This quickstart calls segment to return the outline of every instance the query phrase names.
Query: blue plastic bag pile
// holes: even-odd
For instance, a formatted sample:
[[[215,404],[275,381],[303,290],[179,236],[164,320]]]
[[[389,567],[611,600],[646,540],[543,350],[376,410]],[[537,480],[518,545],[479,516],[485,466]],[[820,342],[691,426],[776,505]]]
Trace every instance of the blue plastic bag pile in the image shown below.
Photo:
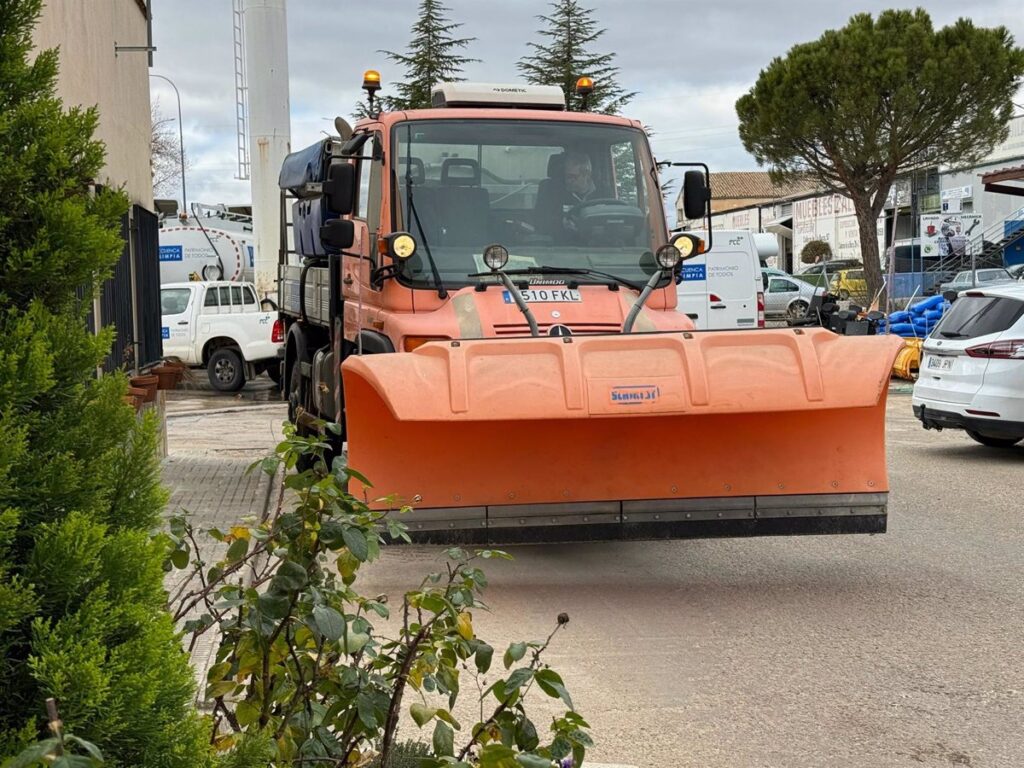
[[[950,305],[940,294],[918,302],[906,310],[894,312],[887,317],[879,321],[879,333],[888,333],[907,338],[922,338],[928,336]]]

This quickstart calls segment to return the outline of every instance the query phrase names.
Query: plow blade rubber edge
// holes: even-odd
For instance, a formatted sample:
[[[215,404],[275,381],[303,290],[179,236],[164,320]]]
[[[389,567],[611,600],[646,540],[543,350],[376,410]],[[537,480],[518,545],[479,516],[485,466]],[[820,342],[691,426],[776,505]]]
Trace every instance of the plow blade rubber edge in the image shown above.
[[[350,465],[374,483],[373,489],[352,488],[381,509],[410,503],[416,511],[404,518],[415,537],[440,542],[507,542],[885,531],[887,486],[884,434],[885,402],[890,371],[901,342],[893,337],[844,337],[822,329],[773,329],[756,331],[557,337],[435,342],[411,352],[350,357],[343,364]]]

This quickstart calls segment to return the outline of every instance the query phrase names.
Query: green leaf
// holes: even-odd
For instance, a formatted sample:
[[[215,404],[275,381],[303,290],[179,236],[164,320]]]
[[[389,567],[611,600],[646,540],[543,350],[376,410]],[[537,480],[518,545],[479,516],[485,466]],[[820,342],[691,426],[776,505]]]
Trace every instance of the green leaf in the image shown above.
[[[369,635],[365,633],[355,632],[349,632],[343,639],[342,647],[345,652],[351,654],[355,654],[359,652],[366,646],[370,639]]]
[[[319,534],[320,539],[324,545],[333,550],[339,548],[344,545],[344,536],[345,526],[337,520],[327,520],[321,527]]]
[[[264,592],[257,600],[257,608],[261,614],[270,619],[280,620],[287,616],[290,606],[290,601],[287,597]]]
[[[417,726],[421,728],[437,714],[438,710],[427,706],[421,703],[413,703],[410,708],[410,713]]]
[[[215,699],[233,692],[236,687],[236,683],[232,680],[224,680],[208,685],[206,691],[206,695],[208,699]]]
[[[491,646],[486,643],[481,642],[477,647],[475,655],[475,662],[478,672],[482,674],[488,671],[492,662],[494,650]]]
[[[571,710],[575,708],[559,674],[552,669],[541,669],[536,674],[536,680],[539,687],[552,698],[560,698]]]
[[[513,749],[498,742],[494,742],[486,745],[481,749],[479,757],[479,764],[480,768],[519,768],[519,764],[516,758],[516,754]]]
[[[354,557],[361,562],[366,561],[369,553],[368,545],[366,537],[362,530],[354,527],[349,527],[344,530],[343,537],[346,545]]]
[[[370,696],[364,693],[359,693],[356,698],[356,705],[359,718],[366,727],[371,730],[375,729],[378,725],[376,713],[374,707],[373,702]]]
[[[280,565],[273,579],[274,586],[280,591],[291,591],[301,589],[307,583],[307,576],[306,569],[296,562],[289,560],[285,560]]]
[[[170,560],[176,569],[184,569],[189,565],[190,559],[188,549],[178,549],[170,554]]]
[[[444,709],[439,709],[435,712],[437,717],[450,725],[456,730],[460,730],[461,727],[457,720],[452,716],[450,712]]]
[[[247,727],[257,722],[261,713],[259,708],[254,704],[248,701],[243,700],[236,705],[235,716],[240,726]]]
[[[537,748],[539,742],[539,738],[535,726],[527,717],[523,716],[518,722],[516,726],[515,737],[515,741],[518,748],[523,751],[530,752]]]
[[[229,547],[226,554],[226,560],[233,563],[238,561],[245,557],[248,553],[249,543],[248,539],[238,538]]]
[[[433,748],[435,753],[440,756],[452,756],[454,753],[454,731],[449,725],[439,719],[435,726],[432,739]]]
[[[59,744],[59,740],[55,738],[51,738],[38,742],[28,747],[9,763],[4,763],[4,768],[26,768],[35,764],[40,761],[47,755],[51,753]]]
[[[318,605],[313,608],[313,617],[320,631],[329,642],[337,642],[342,636],[345,631],[345,622],[344,618],[338,611],[331,607],[322,605]]]
[[[505,653],[503,659],[505,668],[508,669],[516,662],[523,658],[527,649],[527,644],[522,642],[519,642],[511,644]]]
[[[516,670],[510,675],[506,682],[506,690],[509,691],[517,690],[534,676],[534,671],[528,667],[524,667]]]
[[[525,768],[552,768],[553,762],[551,759],[529,754],[520,754],[515,757],[518,763]]]
[[[66,741],[70,741],[76,744],[86,751],[94,760],[102,762],[104,759],[102,754],[98,747],[90,742],[76,736],[69,734],[65,734]]]
[[[231,661],[225,661],[220,663],[212,665],[208,671],[207,676],[207,681],[212,683],[222,680],[227,676],[231,669],[232,664]]]

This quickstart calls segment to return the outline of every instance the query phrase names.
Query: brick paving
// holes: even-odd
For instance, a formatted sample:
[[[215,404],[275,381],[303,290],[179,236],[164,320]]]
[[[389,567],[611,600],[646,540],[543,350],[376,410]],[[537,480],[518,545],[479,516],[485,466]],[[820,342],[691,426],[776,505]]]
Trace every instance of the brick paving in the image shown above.
[[[247,473],[248,466],[271,452],[282,436],[281,426],[287,414],[284,403],[256,403],[228,398],[218,399],[207,396],[184,396],[176,392],[166,403],[167,455],[163,462],[163,481],[171,493],[167,515],[187,511],[196,527],[204,530],[215,527],[225,532],[233,525],[262,517],[270,504],[277,504],[279,483],[257,469]],[[210,631],[200,638],[192,653],[192,660],[200,690],[216,651],[218,640],[216,631]],[[206,536],[200,536],[200,554],[205,562],[213,563],[223,555],[224,545]],[[168,576],[167,588],[172,595],[181,583],[183,572],[173,570]]]

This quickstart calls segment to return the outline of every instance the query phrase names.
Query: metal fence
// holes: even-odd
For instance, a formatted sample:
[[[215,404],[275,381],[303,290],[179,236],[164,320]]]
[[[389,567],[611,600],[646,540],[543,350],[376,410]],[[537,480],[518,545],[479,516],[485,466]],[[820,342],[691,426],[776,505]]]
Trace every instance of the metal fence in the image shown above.
[[[123,369],[132,372],[157,361],[162,357],[158,231],[158,217],[141,206],[134,205],[122,218],[121,231],[124,248],[111,278],[104,283],[88,317],[89,329],[94,332],[99,328],[113,326],[115,330],[114,342],[103,366],[105,372]]]

